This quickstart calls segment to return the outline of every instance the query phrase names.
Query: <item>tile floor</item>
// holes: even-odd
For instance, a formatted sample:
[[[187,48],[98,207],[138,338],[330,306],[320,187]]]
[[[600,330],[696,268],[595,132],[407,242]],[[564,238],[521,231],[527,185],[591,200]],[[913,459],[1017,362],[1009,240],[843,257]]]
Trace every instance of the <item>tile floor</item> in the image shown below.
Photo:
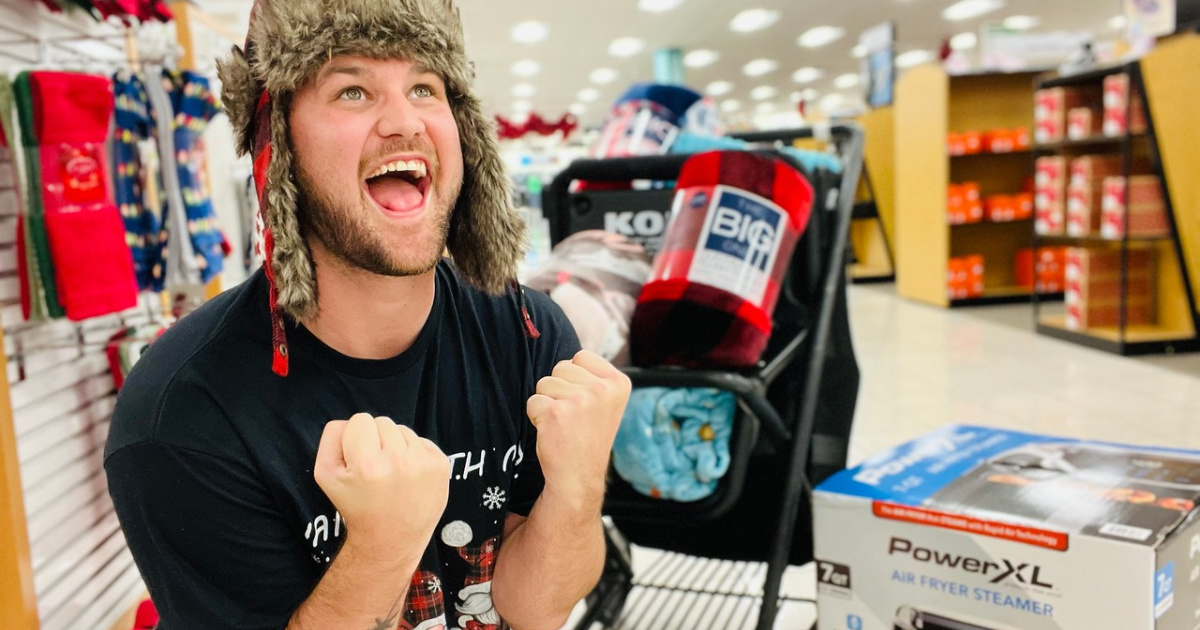
[[[1043,433],[1138,444],[1200,448],[1200,354],[1125,359],[1039,335],[1032,331],[1032,309],[1027,305],[944,310],[897,298],[893,284],[850,287],[850,315],[862,380],[850,454],[850,464],[948,423],[970,423]],[[741,595],[761,584],[762,576],[755,568],[697,561],[692,590],[724,590],[732,594],[721,597],[637,589],[629,597],[626,613],[615,627],[624,630],[689,630],[700,626],[698,617],[717,622],[709,628],[753,629],[757,611],[753,599]],[[808,629],[816,613],[811,603],[785,603],[775,625],[777,630]],[[791,568],[785,576],[784,596],[811,598],[815,592],[812,565]],[[645,583],[656,583],[655,563],[674,560],[656,551],[635,549],[635,571]]]

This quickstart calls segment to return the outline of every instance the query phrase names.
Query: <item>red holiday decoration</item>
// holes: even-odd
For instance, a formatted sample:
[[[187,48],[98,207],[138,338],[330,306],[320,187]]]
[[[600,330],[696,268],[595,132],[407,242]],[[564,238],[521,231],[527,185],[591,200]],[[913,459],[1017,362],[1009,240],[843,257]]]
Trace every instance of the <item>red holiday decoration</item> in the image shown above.
[[[548,136],[561,131],[565,137],[570,135],[578,126],[578,122],[575,116],[571,114],[566,114],[556,122],[547,121],[535,113],[531,113],[525,123],[517,123],[500,116],[496,116],[498,136],[503,139],[519,139],[530,133],[536,133],[543,136]]]

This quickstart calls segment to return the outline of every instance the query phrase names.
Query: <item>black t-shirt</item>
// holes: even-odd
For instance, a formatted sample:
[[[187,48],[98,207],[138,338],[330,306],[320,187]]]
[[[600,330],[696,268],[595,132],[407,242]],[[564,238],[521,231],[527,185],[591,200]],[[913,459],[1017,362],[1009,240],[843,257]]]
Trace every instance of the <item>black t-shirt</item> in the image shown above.
[[[543,486],[533,427],[524,411],[539,379],[579,349],[577,337],[560,309],[543,295],[530,291],[523,298],[541,337],[527,336],[517,291],[490,297],[462,283],[448,262],[437,266],[434,307],[411,349],[386,360],[357,360],[334,351],[301,326],[286,324],[291,373],[282,379],[272,372],[267,283],[262,272],[176,323],[142,356],[120,392],[105,455],[109,489],[130,548],[162,617],[161,630],[281,629],[318,583],[343,542],[346,528],[334,507],[312,478],[315,455],[325,423],[361,412],[390,417],[436,443],[453,460],[449,503],[412,585],[401,628],[436,627],[443,613],[448,628],[495,628],[499,620],[491,606],[490,580],[506,513],[527,515]]]

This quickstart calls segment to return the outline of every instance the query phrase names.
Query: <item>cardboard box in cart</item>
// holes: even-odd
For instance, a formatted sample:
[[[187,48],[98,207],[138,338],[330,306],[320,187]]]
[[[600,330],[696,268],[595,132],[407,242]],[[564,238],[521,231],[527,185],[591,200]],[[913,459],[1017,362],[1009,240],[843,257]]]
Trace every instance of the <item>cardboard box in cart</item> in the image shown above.
[[[1200,623],[1200,452],[1113,445],[969,426],[950,426],[901,446],[828,479],[814,492],[815,550],[818,585],[819,630],[1192,630]]]

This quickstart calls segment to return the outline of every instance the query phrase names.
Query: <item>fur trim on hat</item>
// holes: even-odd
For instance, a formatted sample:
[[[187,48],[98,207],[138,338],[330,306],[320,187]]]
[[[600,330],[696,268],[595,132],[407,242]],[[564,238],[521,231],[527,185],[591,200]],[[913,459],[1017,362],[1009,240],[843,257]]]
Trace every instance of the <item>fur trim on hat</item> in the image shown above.
[[[464,182],[450,221],[448,248],[463,279],[485,292],[503,293],[516,275],[517,264],[525,252],[525,224],[512,206],[509,180],[499,154],[493,123],[471,91],[474,72],[466,57],[460,15],[451,0],[258,0],[251,18],[248,54],[238,50],[219,64],[223,100],[243,153],[252,153],[255,134],[255,110],[264,87],[274,103],[271,119],[272,158],[269,166],[264,223],[274,234],[275,248],[271,264],[276,276],[280,308],[297,320],[316,314],[316,285],[312,258],[298,227],[294,162],[289,146],[288,113],[291,96],[314,77],[331,57],[350,54],[382,59],[403,59],[424,65],[443,79],[458,127],[464,164]]]

